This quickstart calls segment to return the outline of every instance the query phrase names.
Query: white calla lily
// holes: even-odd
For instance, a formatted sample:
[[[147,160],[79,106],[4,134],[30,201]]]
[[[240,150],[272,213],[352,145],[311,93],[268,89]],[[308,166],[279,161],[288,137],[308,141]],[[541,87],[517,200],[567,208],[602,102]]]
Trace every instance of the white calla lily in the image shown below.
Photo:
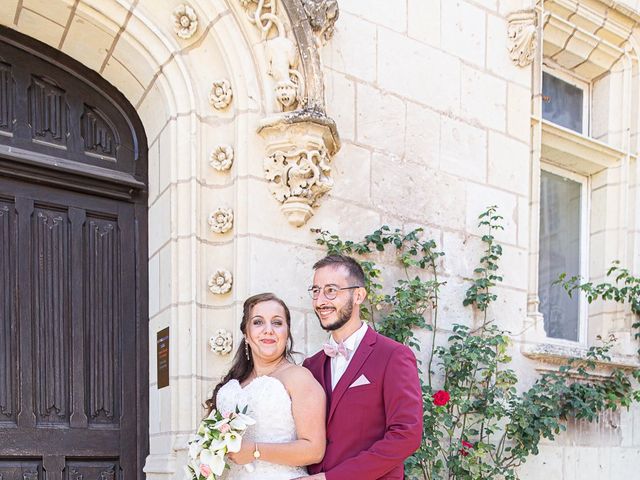
[[[217,476],[221,476],[225,468],[224,453],[222,452],[215,453],[208,449],[202,451],[200,457],[201,463],[208,465],[211,469],[212,473]]]
[[[231,419],[230,425],[234,430],[245,431],[248,426],[257,423],[252,418],[242,413],[238,413],[232,421]]]
[[[189,457],[195,460],[198,456],[202,450],[203,448],[200,442],[198,441],[194,441],[189,444]]]
[[[239,452],[241,447],[242,437],[238,434],[234,432],[230,432],[226,434],[225,433],[224,438],[227,445],[227,450],[234,453]]]
[[[208,448],[211,452],[216,452],[223,449],[223,448],[227,446],[227,442],[225,438],[223,437],[216,439],[212,439],[210,444]]]

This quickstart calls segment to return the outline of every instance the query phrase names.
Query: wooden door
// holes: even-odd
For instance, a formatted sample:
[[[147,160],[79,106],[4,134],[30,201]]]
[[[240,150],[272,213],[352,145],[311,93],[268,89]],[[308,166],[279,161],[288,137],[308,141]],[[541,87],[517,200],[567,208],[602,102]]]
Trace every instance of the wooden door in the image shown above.
[[[78,63],[47,46],[4,28],[0,28],[0,480],[123,480],[143,477],[142,468],[148,449],[148,389],[146,239],[146,138],[134,109],[115,88]]]

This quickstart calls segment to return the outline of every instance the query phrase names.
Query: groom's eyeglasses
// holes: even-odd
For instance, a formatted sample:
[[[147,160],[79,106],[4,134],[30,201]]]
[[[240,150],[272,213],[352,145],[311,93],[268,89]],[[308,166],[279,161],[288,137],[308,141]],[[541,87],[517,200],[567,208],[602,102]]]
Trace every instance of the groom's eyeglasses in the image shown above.
[[[349,290],[358,288],[362,288],[359,286],[339,287],[336,285],[326,285],[322,288],[316,286],[312,286],[307,289],[312,299],[316,300],[319,296],[321,291],[328,300],[332,300],[336,298],[339,292],[343,290]]]

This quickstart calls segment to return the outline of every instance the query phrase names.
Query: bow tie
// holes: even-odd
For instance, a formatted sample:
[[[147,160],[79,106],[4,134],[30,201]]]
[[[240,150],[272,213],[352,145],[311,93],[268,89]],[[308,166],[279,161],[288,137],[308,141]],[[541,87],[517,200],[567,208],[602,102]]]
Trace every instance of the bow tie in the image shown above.
[[[345,359],[345,360],[349,360],[351,353],[349,349],[345,345],[342,341],[336,345],[330,344],[332,343],[327,343],[323,344],[324,353],[328,356],[332,358],[338,355],[342,355]]]

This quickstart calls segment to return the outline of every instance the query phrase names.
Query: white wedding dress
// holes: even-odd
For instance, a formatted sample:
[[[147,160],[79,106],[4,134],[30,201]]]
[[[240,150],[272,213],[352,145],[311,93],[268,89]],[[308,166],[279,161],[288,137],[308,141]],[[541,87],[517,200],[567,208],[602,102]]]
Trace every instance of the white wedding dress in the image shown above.
[[[249,426],[243,437],[243,442],[259,443],[283,443],[295,440],[297,436],[291,406],[291,399],[283,384],[276,378],[268,376],[261,376],[256,378],[243,388],[237,380],[232,380],[227,383],[218,391],[216,404],[219,411],[224,412],[234,411],[237,405],[248,405],[247,414],[257,421],[255,425]],[[251,472],[247,471],[244,467],[231,463],[231,467],[222,478],[230,480],[286,480],[308,475],[305,468],[274,464],[258,460],[254,462],[255,470]]]

